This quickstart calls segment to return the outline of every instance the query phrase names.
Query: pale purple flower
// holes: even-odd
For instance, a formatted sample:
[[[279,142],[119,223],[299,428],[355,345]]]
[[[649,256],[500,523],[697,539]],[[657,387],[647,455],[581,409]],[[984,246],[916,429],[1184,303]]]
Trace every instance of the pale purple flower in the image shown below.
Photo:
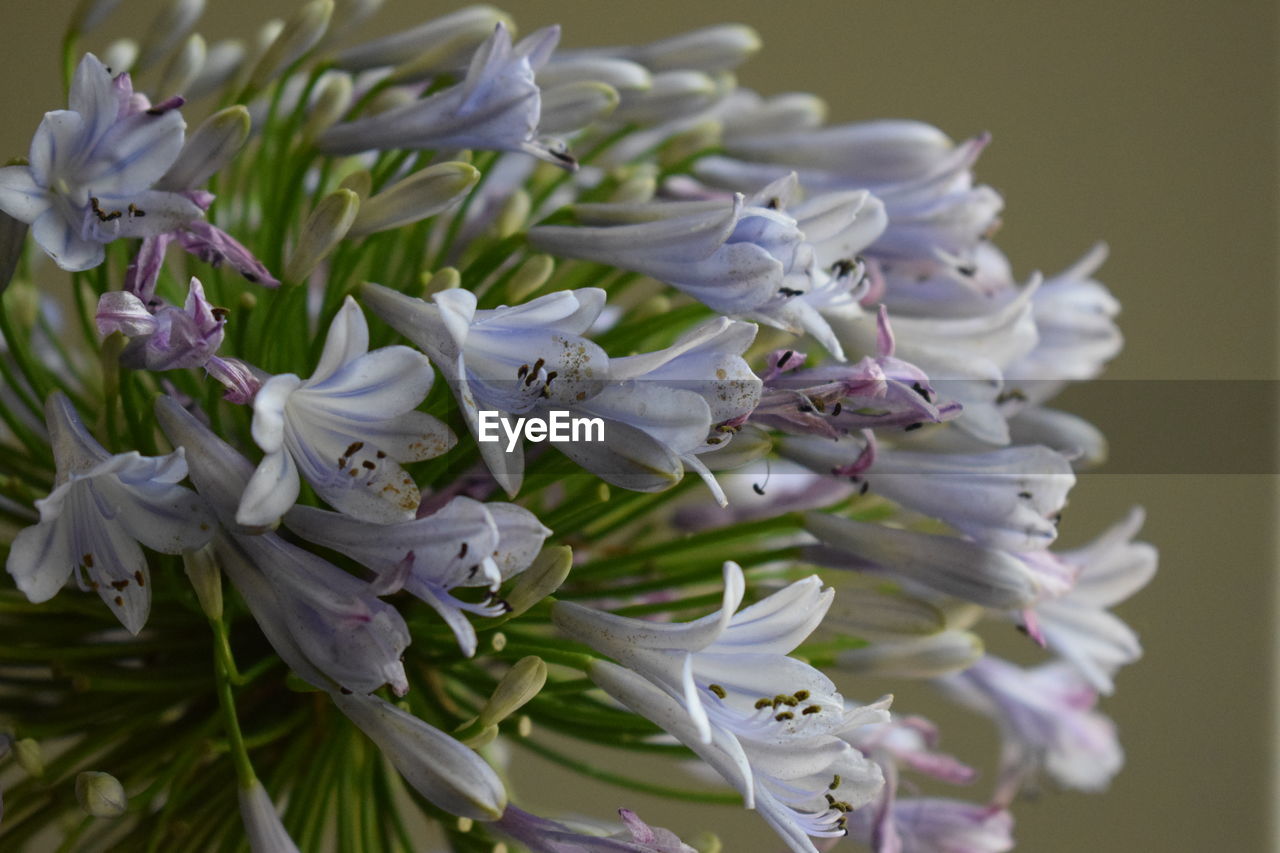
[[[288,661],[301,677],[327,690],[336,685],[348,691],[369,693],[388,683],[401,696],[409,688],[401,658],[410,641],[409,630],[395,608],[379,599],[379,595],[395,590],[384,585],[367,583],[273,533],[243,527],[235,520],[235,508],[252,471],[249,462],[169,398],[158,398],[156,412],[161,425],[173,442],[185,450],[191,461],[192,480],[218,516],[221,525],[211,544],[219,564],[231,579],[260,623],[270,623],[273,631],[287,637],[303,662]]]
[[[302,538],[345,554],[378,574],[381,580],[394,582],[435,609],[452,629],[465,656],[473,656],[477,644],[476,631],[463,612],[492,617],[508,612],[505,603],[494,597],[501,583],[528,568],[550,533],[530,511],[510,503],[483,503],[459,495],[432,515],[388,525],[377,525],[311,507],[297,506],[287,513],[283,523]],[[491,597],[476,604],[453,597],[450,590],[461,587],[486,587]]]
[[[1013,817],[1008,810],[994,806],[974,804],[941,797],[914,797],[894,800],[875,810],[869,807],[850,815],[849,824],[850,835],[868,844],[874,853],[1003,853],[1014,848],[1012,833]]]
[[[1089,544],[1074,550],[1048,555],[1064,564],[1071,573],[1073,582],[1069,590],[1062,595],[1041,601],[1032,610],[1040,634],[1048,648],[1076,667],[1095,689],[1109,695],[1114,689],[1112,677],[1119,668],[1140,659],[1142,652],[1136,633],[1107,609],[1126,599],[1149,582],[1155,574],[1158,558],[1156,549],[1148,543],[1133,541],[1144,521],[1144,511],[1135,507],[1126,518]]]
[[[241,525],[271,525],[295,503],[303,476],[324,500],[341,511],[367,521],[394,522],[413,518],[421,498],[417,486],[398,463],[428,459],[446,452],[455,443],[451,432],[437,419],[415,409],[429,392],[434,376],[430,363],[423,355],[400,345],[369,351],[368,325],[358,305],[348,296],[333,322],[317,367],[306,381],[290,373],[274,376],[264,382],[254,398],[253,437],[265,455],[246,488],[236,517]]]
[[[298,848],[289,835],[282,822],[270,795],[258,780],[254,779],[248,787],[238,787],[240,811],[251,853],[298,853]]]
[[[524,152],[560,166],[574,167],[574,161],[557,141],[536,138],[542,101],[534,73],[547,61],[559,40],[559,27],[540,29],[513,46],[508,28],[498,21],[492,36],[476,50],[463,81],[425,98],[382,113],[331,127],[319,137],[318,146],[328,154],[349,154],[374,149],[474,149]]]
[[[212,534],[213,517],[199,496],[177,484],[188,475],[182,448],[162,457],[143,457],[135,451],[111,455],[89,435],[64,394],[55,391],[46,402],[46,420],[57,468],[54,491],[35,503],[40,513],[40,522],[19,532],[10,549],[6,567],[28,599],[38,603],[53,598],[74,572],[81,587],[96,591],[129,632],[137,634],[146,623],[151,601],[150,569],[138,542],[153,550],[173,554],[203,546]]]
[[[1043,770],[1062,787],[1090,791],[1103,790],[1123,765],[1123,753],[1118,742],[1114,722],[1094,709],[1098,695],[1074,667],[1058,661],[1027,670],[989,655],[964,672],[942,678],[938,682],[957,702],[994,720],[1000,729],[1002,744],[1000,774],[993,802],[1005,806]]]
[[[556,292],[516,306],[477,310],[474,293],[456,288],[437,293],[432,304],[371,283],[362,289],[362,299],[374,313],[427,353],[446,379],[472,434],[479,435],[479,410],[497,411],[504,417],[529,413],[540,405],[567,410],[600,393],[609,377],[609,360],[603,349],[583,336],[599,316],[605,304],[605,292],[595,287]],[[516,494],[523,478],[524,460],[522,447],[517,446],[508,454],[502,441],[478,442],[480,454],[497,482],[510,494]]]
[[[121,356],[122,363],[132,368],[159,371],[204,366],[217,351],[223,339],[226,312],[211,305],[205,298],[201,281],[192,277],[187,298],[182,309],[162,303],[157,307],[149,307],[135,295],[126,291],[109,292],[100,297],[95,320],[99,333],[105,335],[118,331],[131,338]]]
[[[133,93],[126,74],[113,81],[107,69],[91,54],[86,54],[77,68],[70,90],[69,109],[47,112],[32,141],[28,165],[0,168],[0,210],[29,225],[35,241],[65,270],[84,270],[100,264],[104,257],[103,244],[119,238],[139,238],[168,232],[201,216],[201,207],[182,194],[151,189],[175,161],[183,145],[185,123],[170,101],[154,107]]]
[[[697,853],[693,848],[683,843],[674,833],[659,827],[651,827],[629,809],[620,809],[619,814],[626,828],[624,832],[605,837],[579,833],[560,823],[539,817],[509,805],[494,828],[529,848],[534,853]]]

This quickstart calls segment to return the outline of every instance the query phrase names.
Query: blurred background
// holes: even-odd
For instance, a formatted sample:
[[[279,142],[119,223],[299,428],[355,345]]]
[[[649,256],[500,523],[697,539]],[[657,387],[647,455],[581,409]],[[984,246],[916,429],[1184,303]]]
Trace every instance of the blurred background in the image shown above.
[[[514,0],[503,4],[524,31],[559,21],[567,47],[644,41],[731,19],[755,26],[765,49],[739,72],[740,82],[766,93],[807,90],[826,98],[833,121],[891,117],[926,119],[958,139],[986,130],[995,136],[976,173],[1006,197],[1005,225],[997,239],[1020,275],[1062,270],[1100,238],[1113,250],[1100,276],[1122,302],[1127,348],[1101,381],[1067,392],[1059,404],[1098,423],[1113,443],[1110,462],[1084,477],[1073,493],[1060,542],[1068,547],[1093,537],[1136,503],[1149,510],[1144,537],[1161,548],[1161,569],[1154,583],[1118,611],[1141,634],[1148,657],[1120,675],[1117,693],[1102,705],[1120,726],[1129,764],[1104,796],[1049,791],[1015,809],[1019,849],[1031,851],[1263,851],[1277,849],[1267,828],[1275,806],[1272,671],[1275,591],[1277,307],[1277,3],[1262,0],[1204,3],[1158,0],[1047,2],[804,2]],[[65,106],[58,84],[59,43],[72,0],[0,2],[0,55],[5,57],[0,161],[24,154],[43,111]],[[520,755],[514,781],[523,806],[609,818],[620,805],[686,835],[706,827],[722,835],[728,852],[779,850],[761,820],[740,809],[674,804],[593,783]],[[945,748],[988,768],[997,740],[983,721],[937,711],[943,703],[923,690],[899,696],[898,707],[943,721]],[[289,14],[295,0],[215,0],[200,29],[210,38],[247,34],[266,19]],[[457,4],[389,0],[365,33],[384,33],[454,9]],[[140,34],[159,2],[128,0],[86,47],[100,50],[112,37]],[[871,700],[876,686],[845,682],[847,694]],[[970,795],[981,800],[990,790],[990,773]],[[654,779],[680,772],[653,766]]]

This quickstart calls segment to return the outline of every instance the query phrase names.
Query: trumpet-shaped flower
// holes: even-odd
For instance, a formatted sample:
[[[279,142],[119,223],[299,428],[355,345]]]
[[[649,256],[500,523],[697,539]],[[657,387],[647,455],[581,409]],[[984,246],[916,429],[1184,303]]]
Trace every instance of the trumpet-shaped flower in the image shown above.
[[[600,393],[609,374],[609,359],[601,348],[583,336],[605,306],[605,291],[593,288],[556,292],[517,306],[477,311],[475,294],[463,289],[451,289],[435,294],[434,305],[377,285],[365,285],[361,297],[373,312],[427,353],[446,379],[473,434],[479,435],[479,410],[496,410],[502,415],[527,413],[540,404],[569,409]],[[510,495],[518,491],[523,475],[523,451],[518,446],[508,453],[500,442],[480,442],[480,453],[493,476]]]
[[[942,678],[939,683],[956,701],[996,721],[1003,741],[1000,772],[994,803],[1006,806],[1042,770],[1063,787],[1084,790],[1103,790],[1124,762],[1113,722],[1093,708],[1098,696],[1074,667],[1064,663],[1053,663],[1026,670],[989,655],[964,672]]]
[[[252,853],[298,853],[298,849],[283,824],[270,795],[258,780],[254,779],[250,785],[238,789],[240,812]]]
[[[333,321],[317,368],[305,382],[292,374],[276,375],[263,383],[254,400],[253,439],[266,454],[246,488],[236,515],[240,525],[272,525],[296,502],[302,474],[322,498],[341,511],[369,521],[388,522],[412,519],[420,500],[419,489],[398,463],[438,457],[452,446],[455,438],[439,420],[414,409],[425,397],[434,379],[430,362],[419,353],[400,345],[368,352],[368,327],[360,308],[349,296]]]
[[[483,503],[459,495],[431,516],[385,525],[373,525],[342,515],[299,505],[286,514],[284,523],[302,538],[341,552],[376,572],[384,583],[394,583],[432,606],[453,630],[465,655],[474,655],[477,643],[475,630],[463,612],[492,617],[507,612],[505,603],[493,597],[501,583],[528,568],[550,533],[530,511],[510,503]],[[451,595],[450,590],[461,587],[488,587],[492,597],[481,603],[465,602]]]
[[[188,475],[183,449],[161,457],[144,457],[135,452],[111,455],[89,435],[66,397],[57,391],[45,402],[46,420],[57,466],[55,490],[35,504],[40,513],[40,523],[22,530],[12,543],[6,567],[28,599],[38,603],[54,597],[74,571],[82,587],[94,589],[130,632],[137,634],[146,623],[151,601],[150,572],[139,542],[154,550],[174,554],[203,546],[212,534],[213,516],[198,495],[177,484]]]
[[[95,320],[99,331],[103,336],[119,330],[131,339],[121,356],[122,362],[131,367],[159,371],[204,366],[217,351],[223,339],[226,311],[213,307],[205,298],[202,283],[192,277],[187,298],[183,308],[163,304],[150,309],[138,296],[126,291],[109,292],[100,297]]]
[[[1147,584],[1154,576],[1158,559],[1156,549],[1148,543],[1132,541],[1144,522],[1144,512],[1136,507],[1127,517],[1093,542],[1079,549],[1049,555],[1064,564],[1073,576],[1073,585],[1065,594],[1038,602],[1033,611],[1038,631],[1049,648],[1078,669],[1094,688],[1108,695],[1114,690],[1112,677],[1120,667],[1138,660],[1143,651],[1134,631],[1107,609],[1119,603]]]
[[[62,269],[83,270],[99,265],[104,257],[103,245],[116,239],[146,237],[167,232],[202,216],[201,208],[183,194],[150,189],[172,166],[183,146],[185,123],[172,102],[153,106],[133,93],[126,74],[113,81],[109,72],[95,56],[87,53],[77,68],[70,88],[69,109],[47,112],[32,141],[28,165],[0,168],[0,210],[31,226],[31,235]]]
[[[474,149],[524,152],[561,166],[576,166],[558,142],[538,139],[536,135],[541,112],[541,93],[534,79],[536,71],[547,61],[559,40],[559,27],[548,27],[534,33],[513,46],[509,29],[499,20],[491,36],[475,52],[463,81],[424,99],[370,117],[332,126],[317,140],[321,150],[333,154],[347,154],[374,149],[406,148],[421,149]]]

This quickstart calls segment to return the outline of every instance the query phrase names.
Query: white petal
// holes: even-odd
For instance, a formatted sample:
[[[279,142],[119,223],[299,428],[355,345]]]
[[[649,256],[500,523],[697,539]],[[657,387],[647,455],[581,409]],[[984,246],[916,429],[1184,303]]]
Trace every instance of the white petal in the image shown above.
[[[326,382],[338,369],[368,352],[369,343],[367,322],[361,310],[352,298],[347,296],[331,324],[319,362],[307,382],[308,388]]]
[[[86,53],[76,68],[70,87],[69,96],[69,108],[80,115],[84,123],[85,145],[93,145],[115,121],[119,111],[119,103],[110,72],[94,54]]]
[[[297,468],[291,456],[283,448],[266,455],[255,470],[246,487],[239,503],[235,518],[237,524],[248,527],[270,527],[295,504],[300,490],[300,480]]]
[[[45,189],[35,182],[30,168],[22,166],[0,167],[0,209],[14,218],[24,223],[31,224],[50,208],[50,203]]]
[[[70,527],[73,523],[68,514],[62,513],[57,518],[28,527],[19,532],[11,544],[6,569],[20,589],[32,603],[37,603],[49,600],[64,586],[78,560],[78,555],[72,556]]]
[[[168,171],[183,147],[185,123],[178,110],[169,110],[158,116],[144,110],[114,123],[94,146],[89,158],[77,175],[81,184],[94,194],[125,195],[149,189]]]
[[[29,165],[31,176],[40,187],[53,188],[59,180],[71,181],[74,171],[83,157],[88,153],[85,147],[85,119],[79,113],[66,110],[46,112],[34,135],[29,150]],[[87,199],[83,187],[73,186],[72,191],[81,193],[74,201],[82,205]]]
[[[405,346],[390,346],[349,358],[338,368],[319,380],[314,376],[306,381],[291,404],[315,408],[357,423],[382,421],[413,409],[425,398],[432,385],[434,374],[427,357]]]
[[[80,238],[78,227],[70,223],[56,208],[50,207],[31,224],[31,236],[61,269],[72,271],[83,271],[101,264],[106,254],[101,243]]]

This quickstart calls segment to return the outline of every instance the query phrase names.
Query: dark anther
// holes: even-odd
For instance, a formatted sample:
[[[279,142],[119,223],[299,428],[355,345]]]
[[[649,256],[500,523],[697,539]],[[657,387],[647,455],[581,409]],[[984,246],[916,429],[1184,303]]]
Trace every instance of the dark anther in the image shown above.
[[[777,368],[783,368],[790,360],[794,356],[794,351],[790,350],[786,350],[779,358],[777,364]]]
[[[859,490],[859,495],[866,495],[870,488],[870,483],[865,481],[864,481],[861,486]]]
[[[1018,493],[1018,497],[1025,500],[1031,500],[1033,496],[1030,492],[1026,491],[1022,491]]]
[[[928,402],[930,398],[929,391],[918,382],[914,382],[911,387],[918,394]]]
[[[917,422],[905,426],[903,430],[909,432],[922,428],[924,424],[921,422]]]
[[[469,548],[469,543],[463,542],[461,545],[457,556],[460,559],[464,558],[468,552]]]
[[[344,453],[344,456],[351,457],[361,449],[364,447],[364,443],[360,441],[356,441],[349,446]]]
[[[758,484],[752,484],[753,491],[758,495],[763,496],[765,495],[765,491],[762,485]]]
[[[850,259],[840,259],[833,264],[831,268],[832,274],[837,278],[842,278],[851,274],[856,268],[856,262]]]
[[[842,403],[839,401],[837,401],[834,406],[832,412],[832,417],[836,417],[840,415],[842,411]]]
[[[778,291],[781,295],[788,297],[793,297],[803,295],[804,291],[794,289],[785,287],[781,287]]]

